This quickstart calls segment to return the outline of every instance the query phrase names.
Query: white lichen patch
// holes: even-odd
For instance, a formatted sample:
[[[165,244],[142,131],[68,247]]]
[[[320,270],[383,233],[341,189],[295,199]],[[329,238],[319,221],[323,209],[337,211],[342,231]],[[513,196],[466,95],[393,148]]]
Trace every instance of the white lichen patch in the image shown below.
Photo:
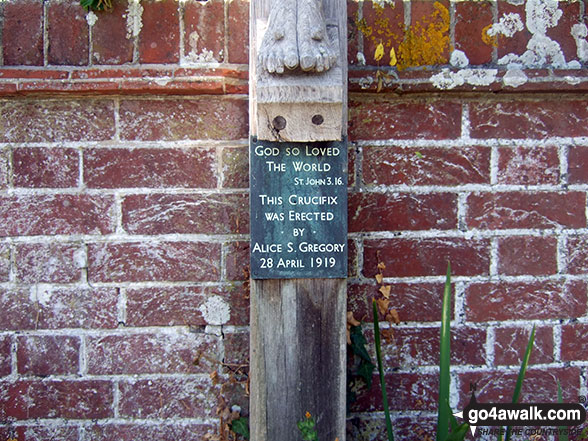
[[[508,14],[503,14],[498,23],[493,24],[488,30],[487,33],[489,36],[494,37],[501,34],[507,37],[512,37],[515,33],[524,30],[524,25],[519,15],[515,13],[510,13]]]
[[[469,62],[469,60],[466,54],[462,51],[458,50],[454,50],[451,54],[450,60],[450,64],[454,67],[463,68],[468,66]]]
[[[85,248],[81,247],[73,253],[73,260],[76,266],[76,268],[86,268],[88,267],[87,258],[87,253]]]
[[[206,48],[199,48],[200,35],[195,31],[189,34],[189,43],[190,51],[187,57],[188,62],[201,63],[218,63],[218,61],[215,57],[213,51]]]
[[[230,305],[221,297],[216,295],[208,298],[205,303],[201,305],[199,309],[203,316],[203,317],[207,324],[212,325],[217,325],[217,326],[226,324],[230,319]]]
[[[92,11],[90,11],[86,16],[86,20],[89,26],[91,27],[95,25],[98,19],[97,15]]]
[[[546,35],[549,28],[555,27],[559,21],[563,13],[559,8],[559,0],[527,0],[525,7],[526,19],[525,24],[527,29],[532,35],[523,54],[510,53],[499,59],[498,63],[515,69],[526,68],[542,68],[546,67],[561,68],[577,68],[578,62],[567,63],[559,43]],[[518,14],[508,14],[503,16],[498,24],[493,25],[488,32],[488,36],[494,36],[499,33],[511,38],[516,32],[524,30]]]
[[[588,61],[588,41],[585,39],[588,35],[588,27],[584,23],[580,24],[574,24],[571,30],[571,34],[575,40],[577,48],[577,55],[578,59],[584,62]]]
[[[29,293],[29,298],[32,303],[37,303],[42,306],[45,307],[49,306],[53,292],[53,289],[51,285],[41,283],[31,286]]]
[[[389,7],[395,8],[396,4],[395,5],[395,0],[374,0],[373,3],[373,4],[379,6],[377,7],[383,8],[386,6],[391,6]]]
[[[464,69],[453,72],[446,68],[439,73],[431,77],[434,86],[440,89],[448,90],[467,84],[474,86],[487,86],[493,83],[496,79],[498,73],[498,69]]]
[[[125,15],[126,19],[126,26],[127,32],[126,39],[132,39],[138,37],[141,31],[142,27],[142,21],[143,7],[140,3],[140,0],[129,0],[127,11]]]
[[[366,65],[366,60],[365,56],[362,52],[358,52],[356,56],[358,64],[364,66]]]
[[[503,78],[503,85],[513,87],[518,87],[524,84],[528,81],[528,78],[522,69],[514,68],[512,69],[508,69],[506,73]]]

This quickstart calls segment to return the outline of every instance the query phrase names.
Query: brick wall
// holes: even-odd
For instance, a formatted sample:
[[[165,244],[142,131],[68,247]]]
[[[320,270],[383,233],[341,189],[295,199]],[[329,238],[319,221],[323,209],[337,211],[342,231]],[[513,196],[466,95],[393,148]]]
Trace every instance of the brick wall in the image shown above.
[[[0,142],[0,439],[37,440],[200,440],[219,431],[218,407],[238,405],[244,415],[248,406],[239,366],[248,363],[248,250],[247,67],[248,3],[239,0],[115,2],[114,12],[88,14],[73,1],[8,0],[1,3]],[[523,395],[526,401],[555,401],[558,379],[567,402],[587,394],[588,274],[587,230],[588,90],[588,43],[582,35],[585,2],[413,2],[349,3],[350,67],[349,311],[363,321],[371,342],[371,298],[381,298],[380,285],[390,286],[390,308],[396,309],[400,324],[390,324],[385,349],[389,391],[398,439],[421,440],[434,433],[437,380],[438,331],[446,261],[451,260],[454,276],[452,407],[461,410],[469,398],[469,383],[478,382],[478,401],[510,401],[522,352],[532,326],[537,325],[537,338]],[[385,439],[380,395],[374,387],[350,406],[349,440]],[[448,43],[433,54],[442,63],[424,69],[401,58],[406,34],[433,23]],[[542,4],[553,18],[544,32],[534,18]],[[534,49],[533,40],[557,42],[549,54]],[[386,49],[380,61],[373,58],[379,43]],[[416,50],[425,62],[429,47],[423,44]],[[392,47],[398,56],[397,67],[390,67]]]

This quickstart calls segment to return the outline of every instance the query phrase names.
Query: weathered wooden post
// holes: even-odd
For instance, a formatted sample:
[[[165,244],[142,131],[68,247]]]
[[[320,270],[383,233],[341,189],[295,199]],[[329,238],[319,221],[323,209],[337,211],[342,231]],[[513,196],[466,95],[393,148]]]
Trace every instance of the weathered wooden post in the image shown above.
[[[346,368],[347,184],[347,96],[346,3],[341,0],[252,0],[250,22],[250,193],[251,215],[251,350],[250,381],[251,399],[250,420],[252,441],[292,441],[302,439],[295,424],[309,411],[315,419],[321,441],[345,441]]]

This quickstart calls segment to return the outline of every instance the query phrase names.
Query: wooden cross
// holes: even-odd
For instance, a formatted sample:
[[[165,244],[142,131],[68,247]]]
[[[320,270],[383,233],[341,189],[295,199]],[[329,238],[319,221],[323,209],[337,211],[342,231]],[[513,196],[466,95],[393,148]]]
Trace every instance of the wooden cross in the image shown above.
[[[252,441],[293,441],[302,439],[296,425],[309,412],[315,420],[320,441],[345,441],[346,385],[346,287],[347,265],[347,20],[346,3],[341,0],[252,0],[250,14],[250,137],[251,253],[250,432]]]

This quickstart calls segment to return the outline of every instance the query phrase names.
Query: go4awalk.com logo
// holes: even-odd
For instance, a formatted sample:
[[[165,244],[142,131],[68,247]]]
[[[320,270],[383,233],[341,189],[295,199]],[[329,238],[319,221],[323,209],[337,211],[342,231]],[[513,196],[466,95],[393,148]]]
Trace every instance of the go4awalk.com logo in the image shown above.
[[[478,403],[473,391],[470,401],[463,411],[453,415],[464,419],[468,423],[473,435],[479,427],[483,427],[480,434],[505,435],[505,426],[512,427],[511,434],[530,435],[538,433],[536,428],[541,427],[540,434],[559,434],[562,430],[568,435],[580,435],[582,431],[573,429],[586,421],[586,411],[582,403]],[[552,429],[542,429],[549,426],[555,427]]]

